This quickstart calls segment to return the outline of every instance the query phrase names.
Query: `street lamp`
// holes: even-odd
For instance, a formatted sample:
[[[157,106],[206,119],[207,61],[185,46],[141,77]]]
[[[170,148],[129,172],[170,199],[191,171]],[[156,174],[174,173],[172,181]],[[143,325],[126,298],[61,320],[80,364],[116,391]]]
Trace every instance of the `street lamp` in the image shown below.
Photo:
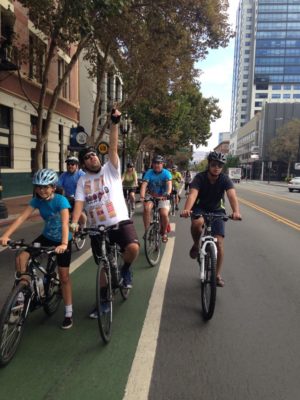
[[[130,126],[127,113],[126,112],[122,118],[121,117],[121,122],[120,127],[122,135],[122,174],[124,173],[125,169],[125,164],[126,146],[126,139],[128,134],[130,130]]]

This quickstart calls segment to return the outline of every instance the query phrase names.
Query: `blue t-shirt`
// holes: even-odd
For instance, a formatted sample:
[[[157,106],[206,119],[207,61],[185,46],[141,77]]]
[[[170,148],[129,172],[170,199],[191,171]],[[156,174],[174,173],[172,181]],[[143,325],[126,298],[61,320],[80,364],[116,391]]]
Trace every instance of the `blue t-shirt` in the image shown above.
[[[162,169],[162,171],[158,173],[154,172],[154,170],[153,169],[149,169],[145,174],[143,178],[143,181],[147,181],[148,183],[148,187],[150,194],[152,194],[160,196],[166,193],[167,189],[167,182],[172,180],[172,176],[170,172],[166,169]]]
[[[75,196],[76,189],[78,180],[81,176],[85,175],[85,172],[80,169],[81,170],[79,170],[72,174],[68,172],[63,172],[59,178],[59,180],[57,186],[59,186],[63,188],[66,196],[72,197]]]
[[[29,204],[32,207],[39,210],[41,217],[45,220],[45,225],[42,234],[47,238],[56,242],[60,243],[62,238],[62,228],[61,215],[60,213],[62,209],[70,208],[70,205],[67,199],[63,196],[59,194],[54,194],[54,197],[50,200],[44,200],[37,197],[32,198]],[[69,232],[69,240],[71,240],[72,236]]]

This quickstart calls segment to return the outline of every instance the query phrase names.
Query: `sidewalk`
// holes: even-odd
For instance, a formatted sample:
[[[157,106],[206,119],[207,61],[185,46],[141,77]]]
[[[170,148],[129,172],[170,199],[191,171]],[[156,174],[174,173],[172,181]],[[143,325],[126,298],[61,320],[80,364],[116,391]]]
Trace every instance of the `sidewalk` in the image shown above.
[[[3,199],[8,211],[8,218],[4,219],[0,219],[0,228],[5,227],[11,224],[25,208],[28,204],[32,196],[33,195],[24,195],[26,196],[10,197],[12,198]],[[35,210],[34,214],[27,220],[33,221],[37,221],[40,219],[39,212]]]
[[[253,180],[247,179],[249,180],[244,180],[241,182],[248,183],[246,182],[252,183],[264,185],[277,186],[286,187],[287,189],[288,185],[287,182],[281,181],[271,181],[269,182],[265,180],[264,181],[258,180]]]

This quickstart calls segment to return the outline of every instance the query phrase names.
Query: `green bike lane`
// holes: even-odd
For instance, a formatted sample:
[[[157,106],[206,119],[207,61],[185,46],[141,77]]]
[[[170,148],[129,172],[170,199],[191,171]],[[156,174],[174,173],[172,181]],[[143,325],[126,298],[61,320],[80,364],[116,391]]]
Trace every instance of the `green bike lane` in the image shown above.
[[[133,268],[134,286],[128,299],[124,302],[118,292],[114,306],[114,312],[112,338],[108,345],[103,344],[99,334],[97,321],[89,319],[88,315],[95,302],[95,284],[96,268],[92,258],[83,263],[72,275],[74,315],[74,326],[67,332],[59,328],[63,318],[63,303],[55,315],[51,317],[46,316],[42,308],[30,313],[25,325],[24,334],[14,359],[4,368],[0,369],[0,398],[13,400],[18,399],[26,400],[55,399],[88,399],[118,400],[122,399],[143,325],[155,279],[159,268],[149,266],[144,255],[143,243],[141,239],[141,249],[139,258],[135,262]],[[134,219],[140,240],[143,233],[141,211],[138,210]]]

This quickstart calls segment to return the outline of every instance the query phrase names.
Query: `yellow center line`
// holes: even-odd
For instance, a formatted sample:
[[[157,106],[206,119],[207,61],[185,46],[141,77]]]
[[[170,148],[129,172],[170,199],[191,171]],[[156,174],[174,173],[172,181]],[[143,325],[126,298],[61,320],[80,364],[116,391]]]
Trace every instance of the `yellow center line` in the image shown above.
[[[300,231],[300,224],[294,222],[277,214],[270,211],[244,199],[239,197],[239,201],[243,204],[244,204],[261,212],[269,216],[277,221],[285,224],[295,229],[296,230]]]
[[[272,197],[281,200],[297,204],[300,204],[300,201],[295,200],[283,197],[282,197],[275,195],[263,192],[256,190],[250,189],[252,188],[247,188],[243,187],[242,189],[244,189],[254,193],[257,193],[262,195]]]

